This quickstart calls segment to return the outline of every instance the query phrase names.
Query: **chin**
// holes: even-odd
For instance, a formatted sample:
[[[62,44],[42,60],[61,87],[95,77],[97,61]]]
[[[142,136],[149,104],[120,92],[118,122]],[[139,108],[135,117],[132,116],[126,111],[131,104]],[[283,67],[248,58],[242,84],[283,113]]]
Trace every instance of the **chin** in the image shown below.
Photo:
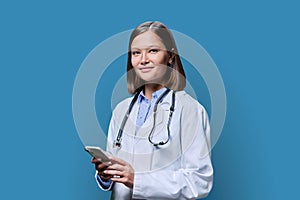
[[[161,85],[165,82],[163,80],[157,79],[143,79],[144,83],[147,84],[154,84]]]
[[[160,85],[164,82],[165,82],[163,77],[153,76],[154,75],[148,76],[144,74],[138,74],[139,78],[141,78],[145,83],[146,84],[160,84]]]
[[[152,82],[156,80],[155,78],[143,75],[142,76],[138,76],[145,82]]]

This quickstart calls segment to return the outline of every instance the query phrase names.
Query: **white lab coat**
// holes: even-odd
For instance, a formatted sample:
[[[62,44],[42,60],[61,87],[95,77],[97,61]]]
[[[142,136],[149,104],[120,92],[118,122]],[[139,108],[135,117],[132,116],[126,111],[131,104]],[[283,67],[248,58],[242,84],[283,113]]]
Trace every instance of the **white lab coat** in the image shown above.
[[[135,170],[134,181],[134,187],[131,189],[119,183],[113,183],[108,190],[112,189],[112,195],[111,199],[123,200],[138,199],[193,199],[206,197],[212,188],[213,176],[213,170],[210,157],[210,128],[207,114],[203,106],[185,92],[180,90],[175,96],[175,109],[170,126],[170,141],[166,144],[160,147],[153,146],[148,140],[148,136],[153,126],[153,117],[152,113],[140,129],[136,130],[135,124],[139,107],[138,103],[135,104],[125,126],[121,143],[121,148],[113,147],[113,143],[119,130],[123,118],[127,110],[132,98],[126,99],[117,105],[113,113],[109,129],[108,136],[107,151],[113,155],[122,159],[130,163]],[[157,142],[167,140],[167,124],[169,116],[169,110],[172,100],[172,90],[163,100],[159,105],[157,110],[156,125],[152,141]],[[99,187],[103,189],[100,183],[98,183]]]

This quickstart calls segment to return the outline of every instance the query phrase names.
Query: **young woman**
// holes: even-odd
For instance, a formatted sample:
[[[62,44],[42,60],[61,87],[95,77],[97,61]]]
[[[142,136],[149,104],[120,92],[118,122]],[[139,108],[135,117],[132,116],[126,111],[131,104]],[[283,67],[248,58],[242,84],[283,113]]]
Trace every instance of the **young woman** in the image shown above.
[[[107,151],[111,153],[111,164],[103,163],[94,158],[92,160],[96,168],[96,179],[100,188],[104,190],[112,190],[112,199],[193,199],[206,197],[212,188],[213,170],[210,157],[210,128],[207,114],[204,108],[193,98],[183,91],[186,84],[185,75],[173,36],[166,26],[159,22],[146,22],[138,26],[132,33],[129,43],[127,70],[127,76],[128,92],[135,95],[119,103],[113,112],[108,135]]]

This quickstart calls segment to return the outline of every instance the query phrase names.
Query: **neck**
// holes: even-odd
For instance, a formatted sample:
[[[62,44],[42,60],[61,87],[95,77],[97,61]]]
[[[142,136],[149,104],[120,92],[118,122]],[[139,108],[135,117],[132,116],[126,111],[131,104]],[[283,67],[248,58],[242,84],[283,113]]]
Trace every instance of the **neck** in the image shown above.
[[[150,101],[152,98],[152,93],[155,92],[160,89],[164,87],[163,86],[158,84],[146,84],[144,90],[144,94]]]

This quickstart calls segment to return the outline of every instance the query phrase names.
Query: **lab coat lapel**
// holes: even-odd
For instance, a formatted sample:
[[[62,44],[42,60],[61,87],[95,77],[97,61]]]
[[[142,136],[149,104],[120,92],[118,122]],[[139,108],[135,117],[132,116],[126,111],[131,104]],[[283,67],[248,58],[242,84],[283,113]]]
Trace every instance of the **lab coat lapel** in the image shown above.
[[[125,125],[124,130],[123,132],[129,135],[133,136],[135,135],[136,127],[136,123],[138,111],[139,107],[137,103],[135,104],[134,104],[133,108]]]

